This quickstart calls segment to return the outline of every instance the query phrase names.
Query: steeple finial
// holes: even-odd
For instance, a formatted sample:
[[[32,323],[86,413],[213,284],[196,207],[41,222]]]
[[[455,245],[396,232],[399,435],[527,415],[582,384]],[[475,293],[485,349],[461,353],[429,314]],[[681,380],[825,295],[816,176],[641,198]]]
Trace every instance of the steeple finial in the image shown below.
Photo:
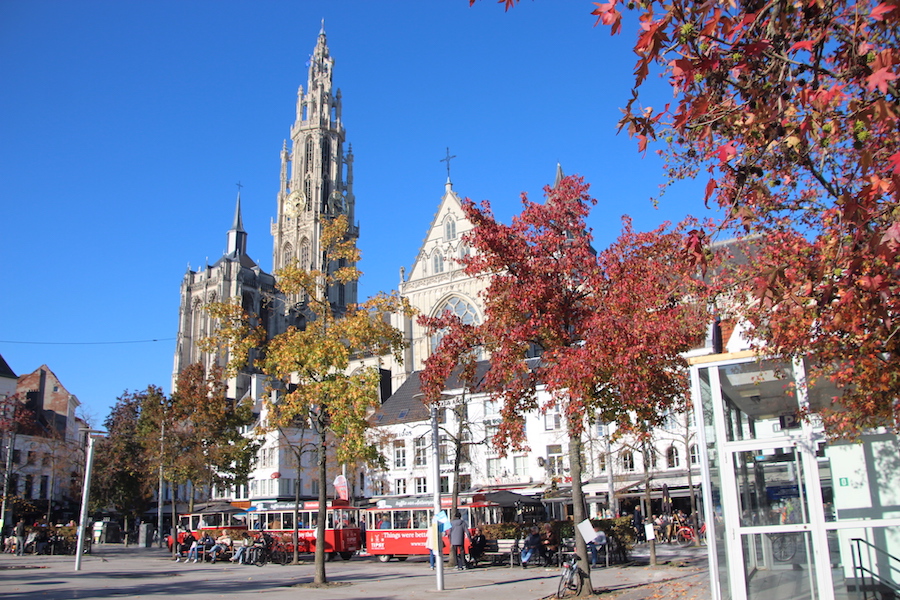
[[[556,174],[554,183],[553,188],[558,187],[562,180],[565,176],[562,169],[561,165],[558,161],[557,165]]]
[[[454,158],[456,158],[455,154],[451,156],[449,150],[448,146],[446,149],[446,154],[445,158],[440,159],[440,162],[446,162],[447,164],[446,169],[447,167],[447,182],[449,183],[451,182],[450,173],[450,161]]]

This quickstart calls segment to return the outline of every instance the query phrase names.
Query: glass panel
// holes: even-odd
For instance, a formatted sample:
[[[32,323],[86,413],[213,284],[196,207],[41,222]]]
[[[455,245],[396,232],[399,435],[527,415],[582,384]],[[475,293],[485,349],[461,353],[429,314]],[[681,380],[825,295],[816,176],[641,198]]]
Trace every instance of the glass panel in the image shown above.
[[[812,563],[811,540],[810,533],[795,533],[752,534],[741,536],[743,548],[748,600],[769,600],[787,598],[794,600],[814,600],[817,596],[815,590],[815,571]]]
[[[900,517],[900,488],[895,483],[900,480],[900,444],[895,434],[865,435],[857,443],[821,443],[817,454],[826,521],[863,520]]]
[[[282,517],[282,529],[294,530],[293,512],[283,513]]]
[[[727,600],[732,597],[729,585],[729,565],[727,549],[728,543],[724,534],[724,530],[720,467],[715,443],[716,439],[714,420],[714,409],[711,389],[709,368],[699,368],[699,374],[702,421],[706,438],[710,481],[710,494],[712,505],[713,521],[707,523],[707,536],[714,537],[715,551],[715,564],[718,575],[719,591],[720,598]]]
[[[809,512],[803,479],[802,465],[799,454],[795,448],[787,447],[734,453],[735,476],[739,492],[740,526],[777,525],[809,522]]]
[[[407,529],[411,528],[411,511],[395,511],[393,517],[393,523],[395,529]]]
[[[873,598],[896,598],[896,591],[900,586],[900,526],[846,529],[828,532],[828,540],[831,563],[832,584],[835,590],[837,600],[864,597],[859,594],[861,587],[866,597]]]
[[[794,381],[790,365],[782,361],[764,360],[719,367],[721,387],[724,406],[727,441],[771,438],[780,436],[785,429],[799,428],[798,405],[794,389]]]

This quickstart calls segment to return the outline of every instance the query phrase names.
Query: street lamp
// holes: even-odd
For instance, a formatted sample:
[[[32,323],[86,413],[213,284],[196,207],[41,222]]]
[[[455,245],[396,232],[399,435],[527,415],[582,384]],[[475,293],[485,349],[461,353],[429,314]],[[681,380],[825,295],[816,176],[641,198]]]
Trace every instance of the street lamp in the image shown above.
[[[437,520],[441,507],[440,474],[439,431],[436,405],[432,402],[431,409],[432,433],[433,456],[434,494],[434,517],[432,521],[431,527],[438,529],[435,533],[437,539],[435,552],[436,554],[436,579],[437,591],[444,591],[443,554],[443,538],[440,533],[439,525]]]
[[[84,540],[88,510],[90,481],[92,469],[94,446],[95,434],[105,434],[105,432],[96,430],[87,430],[87,447],[82,496],[82,501],[80,513],[75,562],[75,571],[81,570],[81,562],[84,545]]]

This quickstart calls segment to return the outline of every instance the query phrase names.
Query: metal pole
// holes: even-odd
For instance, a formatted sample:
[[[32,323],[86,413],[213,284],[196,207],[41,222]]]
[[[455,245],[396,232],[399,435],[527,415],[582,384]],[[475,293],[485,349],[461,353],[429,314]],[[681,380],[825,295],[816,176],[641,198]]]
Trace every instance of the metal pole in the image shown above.
[[[93,431],[87,431],[88,440],[84,480],[82,494],[82,502],[79,521],[79,526],[76,551],[75,564],[75,570],[79,571],[81,567],[81,561],[84,545],[84,538],[87,522],[90,480],[91,476],[93,458],[94,442]]]
[[[157,529],[158,547],[163,548],[163,514],[162,509],[163,505],[164,483],[163,463],[164,447],[165,421],[161,424],[160,451],[159,478],[157,510],[158,515],[157,522]]]
[[[440,534],[440,531],[437,520],[438,514],[441,510],[440,473],[439,438],[439,432],[437,414],[437,407],[432,403],[431,410],[432,429],[434,492],[434,516],[431,527],[438,529],[435,533],[437,539],[435,552],[436,556],[436,579],[437,591],[444,591],[443,552],[443,538]]]
[[[8,440],[5,471],[4,473],[2,507],[0,510],[0,531],[5,535],[6,518],[7,508],[7,499],[9,495],[9,487],[11,476],[12,460],[15,444],[15,433],[11,430],[8,434]]]

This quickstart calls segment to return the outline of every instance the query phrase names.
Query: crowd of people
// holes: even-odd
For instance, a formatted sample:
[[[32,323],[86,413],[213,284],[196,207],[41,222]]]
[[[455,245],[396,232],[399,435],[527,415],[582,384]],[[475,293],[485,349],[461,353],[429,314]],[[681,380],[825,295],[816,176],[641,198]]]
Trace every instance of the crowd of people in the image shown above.
[[[255,537],[248,532],[243,532],[238,540],[234,540],[229,533],[223,531],[215,540],[207,533],[202,534],[199,539],[190,531],[185,531],[178,545],[175,562],[194,563],[202,562],[207,559],[213,564],[230,554],[228,561],[243,564],[249,562],[249,549],[256,545],[265,545],[271,543],[271,537],[265,534]]]

